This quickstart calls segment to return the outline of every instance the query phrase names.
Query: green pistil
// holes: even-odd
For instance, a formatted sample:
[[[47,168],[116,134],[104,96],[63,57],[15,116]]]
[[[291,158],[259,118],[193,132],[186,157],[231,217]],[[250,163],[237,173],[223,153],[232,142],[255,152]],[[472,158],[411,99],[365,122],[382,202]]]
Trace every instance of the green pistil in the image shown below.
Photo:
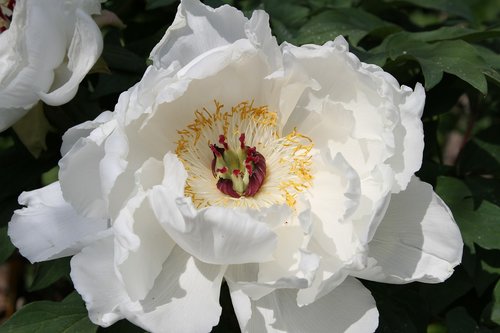
[[[265,175],[265,159],[256,151],[255,147],[249,147],[245,145],[245,135],[241,134],[239,140],[241,145],[235,148],[228,145],[224,135],[219,135],[219,143],[222,147],[212,144],[210,147],[214,155],[214,159],[212,162],[212,171],[217,180],[217,187],[224,193],[233,197],[238,198],[242,196],[253,196],[257,192],[261,185]],[[258,170],[262,174],[254,175],[257,163],[259,166]]]

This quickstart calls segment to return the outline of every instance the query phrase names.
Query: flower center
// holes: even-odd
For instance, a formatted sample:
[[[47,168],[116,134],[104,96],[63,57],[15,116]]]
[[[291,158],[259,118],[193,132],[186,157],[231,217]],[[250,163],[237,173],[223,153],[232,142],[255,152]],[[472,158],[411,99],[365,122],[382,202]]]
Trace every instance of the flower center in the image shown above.
[[[199,208],[215,205],[234,207],[261,208],[277,204],[286,204],[293,207],[296,201],[295,197],[311,185],[311,158],[310,153],[313,145],[310,139],[294,131],[283,137],[280,132],[277,113],[269,111],[267,106],[254,107],[252,103],[244,102],[232,107],[230,111],[223,111],[223,105],[215,101],[215,111],[206,110],[194,112],[194,121],[182,130],[178,130],[179,138],[177,142],[176,154],[183,163],[188,174],[184,195],[191,197],[195,205]]]
[[[241,133],[239,138],[240,144],[235,149],[231,149],[224,134],[219,135],[219,143],[223,146],[220,147],[214,144],[209,145],[214,155],[212,163],[212,171],[217,180],[217,188],[223,193],[229,195],[234,198],[238,198],[242,196],[249,197],[254,196],[262,186],[266,173],[266,162],[264,156],[258,152],[255,147],[250,147],[245,144],[245,134]]]
[[[10,23],[12,19],[13,11],[15,6],[16,0],[0,0],[0,33],[1,33],[8,29],[10,25]]]

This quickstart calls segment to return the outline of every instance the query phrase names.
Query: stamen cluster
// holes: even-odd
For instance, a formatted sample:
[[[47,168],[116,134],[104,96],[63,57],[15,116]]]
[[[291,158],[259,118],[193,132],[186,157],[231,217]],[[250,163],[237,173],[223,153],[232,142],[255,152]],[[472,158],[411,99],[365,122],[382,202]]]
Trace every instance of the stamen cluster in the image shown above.
[[[13,11],[15,6],[16,0],[4,0],[4,1],[0,3],[0,33],[6,31],[9,27],[12,20]]]
[[[311,157],[312,141],[295,130],[283,136],[278,125],[277,113],[268,110],[266,105],[256,107],[252,103],[244,101],[224,112],[222,104],[215,101],[215,111],[204,109],[194,111],[193,122],[178,132],[179,138],[177,142],[176,154],[183,163],[188,175],[185,188],[185,195],[191,197],[197,208],[215,205],[230,207],[261,208],[279,204],[286,204],[294,208],[296,196],[311,185]]]
[[[209,146],[213,153],[214,157],[212,161],[212,172],[217,181],[217,188],[223,193],[235,198],[239,198],[243,196],[248,197],[254,196],[260,189],[264,181],[266,173],[266,162],[264,156],[257,151],[256,147],[250,147],[245,144],[245,134],[241,133],[239,137],[239,146],[235,149],[231,149],[224,134],[219,135],[219,144],[223,145],[220,147],[215,144],[210,144]]]

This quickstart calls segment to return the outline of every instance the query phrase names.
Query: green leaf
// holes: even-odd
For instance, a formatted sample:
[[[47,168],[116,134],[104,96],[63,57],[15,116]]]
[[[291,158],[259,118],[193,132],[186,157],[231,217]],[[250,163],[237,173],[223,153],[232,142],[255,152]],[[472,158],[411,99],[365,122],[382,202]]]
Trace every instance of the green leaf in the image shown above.
[[[264,8],[270,15],[273,19],[277,19],[282,22],[288,27],[294,28],[298,28],[304,25],[306,22],[310,13],[310,9],[306,7],[299,4],[296,4],[291,1],[284,2],[279,0],[264,0],[263,2]]]
[[[431,313],[431,314],[436,315],[440,313],[464,295],[465,295],[474,287],[473,282],[462,266],[458,266],[452,276],[443,283],[435,284],[420,284],[420,295],[425,299]]]
[[[446,315],[446,324],[448,329],[448,333],[467,333],[476,332],[478,328],[476,321],[468,314],[465,308],[460,307],[450,310]]]
[[[367,281],[362,282],[371,292],[377,304],[377,308],[379,312],[379,326],[377,332],[395,332],[416,333],[424,331],[428,318],[428,312],[421,296],[419,295],[417,285],[392,285],[376,283]]]
[[[480,148],[489,153],[489,155],[493,157],[499,164],[500,162],[500,146],[498,145],[489,143],[478,139],[474,139],[474,141]]]
[[[96,99],[108,95],[115,93],[120,93],[128,89],[140,80],[142,78],[136,74],[131,74],[127,72],[118,71],[114,71],[112,75],[108,75],[102,74],[99,76],[99,80],[92,95],[92,97]]]
[[[475,48],[478,53],[492,68],[496,69],[500,69],[500,54],[497,53],[490,49],[483,46],[478,45],[474,45]]]
[[[146,0],[146,9],[149,10],[153,9],[170,5],[178,1],[176,0]]]
[[[146,333],[146,331],[134,325],[126,320],[121,320],[109,327],[105,328],[99,327],[97,332],[100,333]]]
[[[466,1],[462,0],[384,0],[387,2],[391,2],[400,1],[412,4],[419,7],[438,10],[442,11],[459,16],[460,16],[469,20],[473,20],[471,8],[468,5]]]
[[[467,142],[467,143],[461,152],[458,162],[458,167],[461,174],[468,174],[472,173],[477,174],[490,174],[496,171],[500,171],[500,146],[486,142],[476,138],[475,138]]]
[[[69,257],[65,258],[62,258],[36,264],[33,282],[31,284],[27,290],[31,292],[45,288],[49,286],[61,278],[69,275],[70,271],[70,258]]]
[[[310,7],[314,10],[323,10],[326,8],[334,8],[351,7],[352,5],[352,0],[309,0],[308,2]]]
[[[448,333],[445,325],[444,325],[440,323],[431,323],[427,328],[427,333]]]
[[[95,333],[98,327],[91,323],[88,317],[87,311],[83,302],[77,293],[73,292],[61,302],[41,301],[28,304],[22,308],[0,327],[0,333],[69,333]]]
[[[273,33],[276,37],[279,42],[288,41],[289,41],[293,40],[294,36],[293,32],[281,21],[277,19],[273,18],[271,18],[271,24],[273,29]]]
[[[142,58],[131,51],[119,45],[109,44],[105,44],[102,56],[113,73],[114,70],[119,70],[134,73],[140,74],[142,75],[147,67],[146,63],[146,59]]]
[[[491,266],[485,261],[481,260],[478,267],[474,281],[477,294],[480,296],[489,288],[491,284],[498,280],[500,273],[500,267]],[[499,299],[499,305],[500,303],[500,297]]]
[[[0,230],[0,264],[1,264],[7,260],[13,252],[15,248],[7,234],[7,227],[1,227]]]
[[[455,75],[470,84],[484,94],[487,94],[487,83],[483,72],[490,68],[481,56],[476,52],[475,48],[466,42],[459,40],[438,42],[431,44],[415,39],[408,33],[400,33],[390,37],[386,44],[386,48],[391,59],[395,60],[399,58],[411,57],[419,62],[425,79],[425,86],[428,91],[442,80],[443,72],[446,72]]]
[[[491,320],[496,323],[500,325],[500,281],[498,281],[493,291],[493,297],[494,301],[493,306],[491,312]]]
[[[355,45],[363,38],[371,33],[382,30],[386,31],[386,33],[398,31],[400,28],[358,8],[337,8],[339,9],[327,10],[315,16],[300,29],[296,41],[298,44],[313,43],[318,44],[322,44],[327,41],[335,39],[338,35],[348,36],[351,43]]]
[[[458,26],[445,26],[434,30],[422,32],[411,33],[411,38],[422,41],[427,42],[440,41],[456,39],[462,39],[468,41],[480,41],[489,38],[494,38],[500,36],[500,28],[489,29],[482,31],[477,30],[469,28]]]
[[[35,158],[39,158],[43,151],[47,150],[46,137],[49,131],[53,131],[52,127],[45,116],[44,111],[43,103],[39,102],[23,117],[12,126],[13,129],[21,141]]]
[[[470,249],[474,253],[474,243],[485,249],[500,249],[500,240],[498,236],[500,233],[500,225],[499,221],[500,211],[500,207],[488,201],[483,201],[478,208],[474,211],[474,203],[471,197],[471,193],[464,182],[455,178],[447,177],[439,177],[436,189],[436,191],[449,206],[460,228],[465,243]]]

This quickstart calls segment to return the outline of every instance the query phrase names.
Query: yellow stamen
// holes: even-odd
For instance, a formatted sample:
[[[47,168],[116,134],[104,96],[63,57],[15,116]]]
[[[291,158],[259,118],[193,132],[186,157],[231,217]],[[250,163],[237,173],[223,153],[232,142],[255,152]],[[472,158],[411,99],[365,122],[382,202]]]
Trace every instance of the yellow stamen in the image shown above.
[[[312,140],[294,130],[286,136],[282,136],[278,124],[278,116],[276,112],[269,111],[267,105],[256,107],[250,102],[244,102],[232,107],[230,111],[223,111],[224,105],[215,100],[215,110],[211,112],[205,108],[201,111],[195,110],[193,122],[183,129],[177,131],[179,138],[177,142],[176,153],[183,163],[188,173],[188,177],[185,189],[185,195],[191,197],[195,205],[199,208],[215,205],[234,207],[253,208],[262,208],[284,203],[293,208],[298,194],[311,186],[312,179],[311,168],[311,150],[313,146]],[[217,179],[212,175],[211,164],[214,155],[209,148],[210,145],[218,142],[219,135],[224,134],[230,147],[236,147],[240,144],[239,139],[243,132],[246,137],[246,144],[251,147],[255,147],[266,159],[267,172],[264,182],[255,196],[234,198],[220,192],[216,187]]]

